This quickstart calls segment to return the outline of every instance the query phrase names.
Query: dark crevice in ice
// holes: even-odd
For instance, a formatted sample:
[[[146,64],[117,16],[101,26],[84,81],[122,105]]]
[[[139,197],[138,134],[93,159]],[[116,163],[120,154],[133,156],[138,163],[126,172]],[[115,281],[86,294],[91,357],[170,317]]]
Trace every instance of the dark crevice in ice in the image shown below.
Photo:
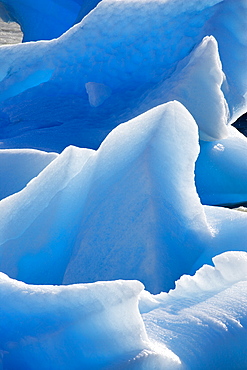
[[[238,119],[238,120],[232,125],[236,128],[242,133],[246,136],[247,136],[247,113],[246,113],[239,118]]]

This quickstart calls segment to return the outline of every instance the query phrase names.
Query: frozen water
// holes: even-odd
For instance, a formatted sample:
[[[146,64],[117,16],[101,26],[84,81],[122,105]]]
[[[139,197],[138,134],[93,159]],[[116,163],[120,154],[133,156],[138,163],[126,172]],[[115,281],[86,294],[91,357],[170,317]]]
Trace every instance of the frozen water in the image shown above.
[[[153,339],[162,338],[163,343],[167,345],[181,359],[181,369],[228,369],[235,368],[244,369],[247,365],[245,353],[247,315],[245,301],[246,301],[247,283],[246,277],[247,265],[247,254],[243,252],[228,252],[213,258],[214,266],[205,265],[193,276],[183,276],[176,284],[175,290],[151,297],[149,305],[149,312],[142,315],[149,337]],[[148,297],[144,294],[143,308],[148,310]]]
[[[57,154],[25,149],[21,150],[15,149],[9,150],[5,149],[0,151],[0,176],[1,180],[0,185],[0,199],[2,199],[21,190],[26,186],[29,181],[35,177],[53,160],[57,157]]]
[[[196,164],[196,184],[202,203],[212,205],[235,205],[245,203],[247,198],[246,190],[247,182],[247,167],[246,169],[247,142],[246,138],[242,135],[233,127],[229,127],[229,134],[228,138],[221,140],[217,140],[211,143],[201,142],[200,147],[200,154]]]
[[[93,82],[89,82],[85,84],[86,90],[89,97],[89,102],[92,107],[97,107],[103,103],[111,94],[111,89],[107,86],[103,84]]]
[[[206,91],[216,97],[219,104],[216,108],[211,100],[208,111],[205,103],[204,111],[217,113],[217,117],[223,113],[219,121],[215,119],[207,121],[201,115],[198,120],[203,127],[209,126],[207,135],[212,136],[212,127],[217,127],[217,138],[222,138],[227,111],[220,87],[223,81],[222,89],[230,109],[229,121],[245,110],[244,93],[245,70],[242,65],[246,63],[242,33],[246,8],[242,6],[241,22],[238,28],[229,28],[224,20],[225,14],[231,12],[231,19],[234,24],[239,21],[239,8],[234,1],[189,1],[185,3],[179,0],[173,1],[159,1],[152,3],[145,1],[132,2],[107,0],[102,2],[79,23],[59,38],[48,42],[27,43],[11,47],[4,47],[0,49],[1,77],[0,90],[2,102],[0,108],[7,116],[4,127],[0,132],[2,139],[1,148],[22,147],[60,151],[70,144],[82,147],[97,148],[108,133],[117,125],[153,107],[153,103],[141,104],[148,93],[164,81],[176,76],[179,81],[178,73],[191,56],[191,61],[185,70],[186,78],[190,78],[191,90],[181,81],[181,90],[176,89],[176,95],[168,98],[180,100],[198,116],[198,87],[190,66],[197,61],[197,70],[205,78],[203,82],[205,90],[200,89],[201,99]],[[90,105],[85,85],[90,82],[106,85],[113,93],[97,107]],[[231,34],[231,40],[235,39],[234,52],[228,53],[229,46],[224,43],[225,30]],[[194,50],[209,33],[214,35],[219,45],[220,63],[216,45],[213,41],[205,41],[197,51]],[[201,65],[196,57],[201,52],[207,60],[207,67]],[[241,76],[235,84],[231,83],[232,73],[238,69]],[[214,86],[207,88],[205,73],[214,81]],[[39,128],[44,121],[46,126],[38,132],[32,129]],[[158,104],[167,102],[167,90],[164,98]],[[225,65],[234,67],[224,69]],[[191,99],[197,99],[193,105]],[[221,63],[226,80],[221,70]],[[209,65],[212,72],[208,74]],[[186,92],[188,96],[186,105]],[[91,128],[90,134],[87,127]]]
[[[0,7],[2,17],[16,20],[21,24],[25,40],[50,39],[0,47],[0,162],[0,272],[0,366],[3,370],[110,369],[152,370],[157,369],[245,369],[247,365],[246,347],[247,251],[247,213],[211,206],[217,204],[232,205],[246,202],[246,157],[247,139],[229,125],[246,109],[246,22],[247,6],[245,0],[157,0],[150,2],[143,0],[104,0],[99,3],[74,0],[29,1],[3,0]]]
[[[0,278],[1,312],[0,337],[1,359],[3,368],[20,369],[47,369],[52,365],[52,369],[90,369],[109,368],[114,360],[115,367],[129,368],[127,363],[144,350],[149,351],[151,358],[153,354],[138,308],[138,295],[142,288],[141,283],[124,281],[110,282],[69,286],[35,286],[12,280],[5,275],[1,273]],[[71,356],[71,348],[73,348],[73,356]],[[15,311],[15,315],[10,313]]]
[[[190,111],[197,123],[199,128],[200,138],[207,141],[213,141],[219,139],[223,139],[228,136],[227,125],[229,118],[228,106],[221,89],[222,85],[225,80],[225,76],[222,71],[221,64],[219,57],[217,43],[213,36],[203,38],[203,42],[184,59],[178,64],[176,72],[168,79],[151,91],[145,99],[143,106],[155,106],[165,101],[169,101],[175,99],[179,101]]]
[[[1,201],[0,247],[1,255],[0,266],[2,271],[13,277],[29,283],[44,284],[53,284],[85,282],[93,282],[98,280],[137,279],[143,282],[149,291],[158,292],[172,288],[175,280],[185,273],[192,272],[218,253],[232,249],[234,244],[238,248],[238,239],[243,238],[241,249],[247,250],[245,232],[246,213],[240,215],[235,211],[229,211],[232,226],[228,226],[227,213],[220,213],[209,207],[204,209],[197,194],[194,179],[194,169],[199,150],[197,125],[187,110],[179,102],[170,102],[155,108],[118,127],[110,133],[97,151],[73,147],[69,147],[51,163],[21,191]],[[238,229],[238,234],[234,234],[234,229]]]
[[[77,23],[97,5],[98,0],[39,0],[34,2],[30,0],[22,0],[21,2],[18,0],[2,0],[0,6],[0,17],[7,22],[14,21],[20,24],[23,35],[23,42],[34,41],[45,39],[49,40],[60,36],[76,23]]]
[[[1,229],[0,233],[1,251],[0,269],[13,277],[31,283],[60,283],[89,282],[122,278],[129,279],[138,279],[145,283],[146,287],[155,292],[173,287],[173,283],[181,274],[189,271],[203,250],[202,238],[208,242],[211,237],[211,230],[206,221],[203,209],[194,185],[194,165],[199,151],[197,126],[189,113],[180,103],[170,102],[165,105],[157,107],[127,123],[119,126],[108,136],[97,152],[90,150],[69,147],[48,166],[20,192],[1,201]],[[172,235],[175,226],[176,238]],[[128,258],[128,266],[123,262]],[[92,259],[93,250],[97,251]]]

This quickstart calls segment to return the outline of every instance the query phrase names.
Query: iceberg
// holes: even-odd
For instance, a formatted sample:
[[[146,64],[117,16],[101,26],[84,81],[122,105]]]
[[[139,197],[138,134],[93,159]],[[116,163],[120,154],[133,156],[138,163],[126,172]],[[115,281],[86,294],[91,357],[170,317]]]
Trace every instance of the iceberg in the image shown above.
[[[50,369],[141,370],[245,369],[247,365],[246,346],[247,252],[246,213],[227,208],[247,204],[246,156],[247,139],[231,125],[246,109],[246,22],[247,6],[245,0],[153,0],[103,0],[99,2],[74,0],[29,1],[3,0],[0,6],[1,18],[20,22],[24,35],[24,43],[0,47],[0,335],[0,370]]]
[[[244,368],[247,362],[245,353],[246,333],[246,268],[247,254],[243,252],[228,252],[213,258],[214,266],[205,265],[193,276],[184,275],[176,284],[176,288],[168,293],[163,293],[153,296],[143,289],[142,283],[135,281],[121,281],[63,286],[28,285],[11,279],[1,272],[0,279],[1,309],[2,320],[0,326],[1,364],[3,369],[12,368],[18,369],[29,368],[45,369],[52,364],[54,369],[76,369],[80,367],[87,369],[189,369],[197,369],[199,364],[202,369],[223,369],[233,365],[239,368]]]
[[[6,149],[0,151],[0,199],[3,199],[21,190],[49,164],[59,155],[56,153],[48,153],[41,151],[30,149]]]
[[[0,269],[10,276],[29,283],[42,284],[54,284],[82,282],[90,282],[123,278],[141,280],[150,291],[156,292],[173,287],[173,283],[184,273],[188,273],[203,249],[202,237],[208,242],[211,237],[211,230],[207,224],[202,206],[194,185],[194,166],[199,150],[197,126],[189,113],[180,103],[171,102],[154,109],[118,127],[110,133],[97,151],[69,147],[61,154],[21,191],[1,201],[0,249],[1,253]],[[94,250],[98,252],[92,260],[91,256]],[[128,265],[120,262],[126,260],[128,255]],[[42,225],[42,235],[40,235],[40,225]],[[177,232],[174,239],[174,227]],[[103,217],[104,223],[99,222]]]
[[[21,27],[23,35],[23,42],[40,40],[42,39],[49,40],[60,36],[75,24],[82,20],[97,4],[98,0],[47,0],[33,2],[29,0],[2,0],[0,6],[0,16],[3,20],[8,22],[13,21],[18,23]]]
[[[159,354],[156,355],[147,336],[145,328],[138,309],[138,295],[143,288],[140,282],[121,281],[67,286],[35,286],[12,280],[5,275],[1,273],[0,279],[1,311],[0,339],[2,367],[14,369],[43,369],[51,367],[55,369],[76,369],[80,367],[87,369],[109,368],[115,362],[115,369],[120,367],[131,368],[131,363],[136,356],[141,358],[135,362],[141,362],[142,352],[146,352],[151,362],[159,361]],[[169,355],[169,350],[163,357],[169,363],[176,362],[176,356]],[[16,312],[16,316],[10,315],[11,310]],[[73,356],[71,357],[71,348],[73,348]]]
[[[211,142],[200,142],[200,153],[196,163],[196,169],[195,173],[197,190],[200,195],[200,198],[203,204],[213,205],[236,206],[239,204],[245,204],[247,198],[246,193],[247,178],[246,177],[246,138],[237,131],[234,127],[230,126],[228,131],[229,133],[227,139],[218,140]]]
[[[168,293],[162,293],[156,296],[151,296],[141,293],[142,310],[147,312],[142,315],[149,337],[153,340],[160,338],[179,358],[181,362],[181,369],[228,369],[235,368],[244,369],[247,364],[245,353],[246,343],[246,282],[246,252],[227,252],[213,258],[214,266],[205,265],[192,276],[183,275],[176,283],[176,288]]]
[[[143,103],[143,107],[148,106],[156,106],[166,101],[170,101],[175,99],[181,102],[190,112],[196,121],[199,128],[200,139],[204,141],[213,141],[226,138],[228,134],[227,126],[229,121],[229,111],[227,102],[222,91],[222,86],[226,78],[222,70],[222,66],[219,56],[217,42],[213,36],[206,36],[202,41],[189,55],[178,64],[176,72],[169,78],[152,90],[145,99]]]
[[[228,111],[227,122],[232,122],[246,110],[245,95],[245,72],[246,56],[244,43],[246,6],[232,1],[207,0],[199,2],[192,0],[185,3],[179,0],[157,1],[151,3],[143,0],[134,2],[107,0],[99,3],[87,16],[57,39],[1,47],[0,52],[1,71],[0,76],[0,111],[5,114],[0,132],[2,140],[1,148],[11,147],[30,148],[60,152],[69,145],[97,149],[103,140],[114,127],[154,107],[152,100],[144,104],[146,96],[167,80],[167,88],[162,93],[159,104],[176,99],[185,104],[187,92],[188,96],[187,102],[197,97],[194,89],[199,89],[195,85],[198,76],[193,76],[193,64],[197,62],[197,73],[205,77],[203,84],[207,83],[206,75],[216,82],[210,93],[218,96],[220,103],[217,114],[224,110],[219,125],[223,131],[223,122]],[[95,95],[108,97],[99,104],[90,103],[92,92],[88,95],[86,86],[101,86],[105,86],[103,96],[99,92]],[[175,82],[180,80],[181,84],[173,97],[169,96],[170,88],[169,84],[170,78]],[[207,73],[205,64],[200,66],[199,58],[200,52],[209,62],[212,73]],[[231,12],[231,22],[239,26],[234,28],[227,23],[225,14]],[[210,39],[199,46],[203,39],[210,35],[216,39],[218,46]],[[191,88],[181,82],[183,77],[190,78]],[[230,36],[230,44],[226,44],[223,37],[227,32]],[[239,71],[238,80],[233,77],[234,71]],[[200,120],[205,130],[206,124],[200,116]],[[202,99],[204,89],[201,88]],[[189,109],[193,109],[190,102]],[[224,98],[228,105],[227,109]]]

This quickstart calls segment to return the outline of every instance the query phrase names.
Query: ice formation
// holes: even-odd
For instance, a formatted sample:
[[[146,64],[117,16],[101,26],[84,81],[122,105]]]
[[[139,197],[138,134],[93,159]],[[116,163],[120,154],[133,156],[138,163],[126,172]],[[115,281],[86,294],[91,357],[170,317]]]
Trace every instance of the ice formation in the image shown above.
[[[203,245],[211,239],[211,230],[206,221],[203,209],[194,185],[194,165],[199,151],[197,126],[193,119],[185,108],[177,102],[171,102],[160,106],[116,128],[105,140],[97,152],[90,150],[69,147],[48,166],[23,191],[5,199],[0,203],[1,211],[0,248],[2,257],[0,263],[1,271],[8,273],[12,277],[31,283],[57,283],[92,282],[98,280],[109,280],[121,278],[141,280],[150,291],[156,292],[173,287],[174,281],[184,273],[188,273],[203,249]],[[128,265],[119,263],[128,257]],[[43,232],[44,237],[40,236],[40,224]],[[174,227],[177,235],[174,239]],[[91,253],[97,251],[93,258]],[[104,223],[99,222],[103,217]],[[8,251],[12,250],[11,257]]]
[[[20,22],[24,35],[24,41],[39,40],[0,48],[0,319],[0,369],[74,370],[79,369],[181,369],[245,369],[247,365],[246,347],[247,251],[247,213],[215,206],[220,205],[234,206],[247,203],[246,153],[247,139],[230,124],[246,110],[247,82],[246,24],[247,0],[133,0],[104,0],[100,2],[73,0],[30,1],[5,0],[0,2],[0,16]]]
[[[11,149],[9,150],[1,150],[0,153],[0,199],[6,198],[6,197],[15,193],[23,189],[27,184],[31,180],[35,177],[53,160],[59,155],[55,153],[48,153],[36,150],[30,149]]]
[[[145,328],[138,309],[138,296],[143,288],[141,283],[136,281],[122,281],[88,284],[81,284],[70,286],[39,286],[27,285],[21,282],[13,281],[1,272],[0,279],[1,309],[0,342],[3,368],[18,369],[38,369],[46,369],[50,367],[54,369],[92,369],[111,368],[113,359],[115,363],[115,368],[131,368],[131,363],[136,356],[141,358],[135,362],[141,362],[142,352],[146,351],[152,362],[157,362],[162,355],[156,355],[147,336]],[[167,349],[162,359],[167,359],[168,363],[176,360],[176,355],[170,355]],[[10,311],[16,312],[16,316],[10,316]],[[69,348],[73,348],[73,357],[71,353]]]
[[[142,315],[147,329],[147,333],[152,340],[156,340],[162,335],[164,343],[179,356],[181,363],[181,369],[231,369],[235,368],[242,369],[246,368],[247,362],[245,351],[247,338],[246,334],[247,316],[246,306],[247,292],[247,254],[243,252],[228,252],[213,258],[214,266],[205,265],[193,276],[183,276],[176,284],[175,290],[149,298],[146,293],[141,299],[143,311],[148,311]],[[165,363],[163,368],[167,369]]]
[[[229,133],[227,139],[218,140],[211,142],[201,142],[200,147],[200,153],[196,165],[196,181],[197,189],[200,195],[203,204],[214,205],[230,205],[245,204],[247,197],[247,171],[245,158],[247,154],[246,138],[240,134],[234,127],[229,127]]]
[[[2,0],[0,4],[0,17],[7,22],[15,21],[20,24],[23,35],[23,42],[45,39],[49,40],[60,36],[76,23],[77,23],[95,7],[100,0],[45,0],[41,1],[23,0]]]
[[[175,0],[150,2],[141,0],[129,2],[125,1],[108,0],[99,3],[79,24],[74,26],[59,38],[54,40],[20,44],[13,47],[2,47],[0,54],[1,71],[0,76],[0,110],[4,113],[3,126],[0,132],[2,139],[1,148],[16,147],[35,148],[45,150],[61,151],[70,144],[97,149],[112,128],[155,106],[153,99],[145,100],[148,94],[166,82],[159,104],[175,99],[185,104],[186,96],[195,98],[192,91],[196,86],[182,83],[182,78],[188,78],[196,84],[191,65],[197,61],[196,74],[201,76],[204,87],[199,87],[202,99],[204,90],[208,92],[207,96],[212,93],[220,104],[212,110],[217,111],[217,117],[223,109],[223,115],[218,124],[223,131],[224,120],[231,121],[245,110],[246,72],[246,42],[245,38],[246,20],[246,5],[244,1],[224,0],[185,1]],[[86,89],[87,83],[104,84],[112,94],[104,102],[96,107],[91,104]],[[181,86],[173,97],[169,96],[170,82],[180,80]],[[203,43],[197,52],[195,50],[205,37],[212,35],[216,39],[219,47],[220,62],[216,51],[217,47],[213,40]],[[196,56],[201,53],[209,65],[201,64]],[[226,112],[224,98],[229,106],[229,117],[225,118]],[[214,125],[199,117],[204,127]],[[226,14],[231,11],[231,23],[226,22]],[[211,88],[207,83],[209,76],[212,81]],[[226,46],[224,36],[227,32],[228,38]],[[188,109],[193,107],[187,98]],[[235,78],[236,70],[241,77]],[[237,24],[236,32],[232,25]],[[207,70],[211,65],[211,73]],[[221,84],[224,97],[220,90]]]

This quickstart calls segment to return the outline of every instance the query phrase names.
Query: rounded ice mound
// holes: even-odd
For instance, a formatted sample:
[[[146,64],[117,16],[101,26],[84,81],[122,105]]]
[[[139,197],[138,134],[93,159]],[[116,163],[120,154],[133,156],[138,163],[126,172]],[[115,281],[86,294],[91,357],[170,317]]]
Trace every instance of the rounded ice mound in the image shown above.
[[[18,369],[43,370],[48,368],[66,370],[76,370],[80,368],[88,370],[107,369],[141,369],[146,370],[159,368],[180,369],[180,361],[177,356],[167,349],[165,345],[158,346],[149,341],[138,307],[138,297],[144,286],[139,281],[126,281],[98,282],[91,284],[82,284],[66,286],[28,285],[18,281],[10,279],[7,275],[0,273],[0,308],[1,312],[0,335],[0,365],[4,369]]]
[[[224,253],[220,255],[218,255],[213,258],[213,262],[215,266],[216,269],[220,272],[222,276],[227,282],[232,283],[239,282],[237,281],[247,280],[247,253],[239,251],[240,252],[230,252],[230,251]]]
[[[247,149],[247,138],[241,134],[233,127],[229,125],[228,130],[228,137],[225,139],[209,142],[200,142],[200,153],[196,163],[195,176],[196,186],[202,203],[209,205],[230,205],[233,207],[234,205],[243,204],[247,201],[247,165],[246,161]]]
[[[20,368],[39,369],[49,368],[51,363],[54,369],[93,369],[107,367],[113,361],[118,362],[126,361],[147,347],[148,339],[138,309],[138,295],[143,288],[142,284],[136,281],[122,281],[66,286],[42,286],[28,285],[11,279],[1,273],[0,278],[1,315],[0,334],[0,347],[2,354],[2,360],[3,368],[22,369]]]
[[[104,0],[100,2],[96,8],[78,24],[57,39],[17,45],[13,47],[2,47],[0,54],[1,74],[0,95],[0,109],[7,112],[16,125],[11,125],[7,119],[3,124],[8,127],[8,137],[4,137],[1,146],[5,147],[10,144],[23,147],[23,141],[29,147],[48,148],[59,152],[69,144],[85,147],[97,148],[107,134],[120,123],[140,114],[139,104],[150,91],[175,74],[181,62],[191,54],[195,56],[194,50],[206,35],[213,35],[218,42],[220,58],[226,78],[222,85],[227,102],[230,106],[230,115],[236,115],[243,106],[245,87],[245,70],[246,60],[244,32],[246,8],[242,3],[228,0],[202,1],[163,0],[150,2],[141,0],[129,1]],[[227,135],[224,124],[227,109],[224,105],[224,97],[219,89],[220,85],[218,78],[222,78],[222,70],[216,78],[216,72],[220,65],[212,52],[212,60],[208,59],[213,49],[208,41],[208,48],[201,55],[213,72],[208,74],[213,86],[207,86],[206,69],[201,66],[197,57],[197,74],[195,79],[190,79],[191,64],[187,70],[187,81],[194,88],[194,95],[182,85],[181,100],[186,107],[186,92],[189,97],[188,108],[197,120],[204,138],[209,140],[222,137]],[[50,130],[33,130],[26,125],[34,114],[38,122],[46,122]],[[98,84],[97,92],[93,89],[87,94],[85,86],[89,81]],[[61,135],[65,127],[53,127],[53,122],[64,122],[66,126],[66,135]],[[228,32],[232,47],[228,46],[224,36]],[[199,88],[196,80],[204,82],[204,88]],[[209,116],[207,121],[197,106],[202,106],[202,112]],[[61,139],[50,142],[51,134]],[[225,18],[231,11],[230,20],[228,26]],[[16,138],[17,126],[22,134]],[[230,26],[238,23],[240,18],[240,28]],[[238,73],[236,85],[232,82]],[[179,100],[179,94],[170,98]],[[152,103],[145,110],[152,108]],[[237,51],[229,53],[229,49]],[[166,103],[166,99],[158,103]],[[110,88],[113,92],[109,97]],[[104,85],[108,88],[100,89]]]

